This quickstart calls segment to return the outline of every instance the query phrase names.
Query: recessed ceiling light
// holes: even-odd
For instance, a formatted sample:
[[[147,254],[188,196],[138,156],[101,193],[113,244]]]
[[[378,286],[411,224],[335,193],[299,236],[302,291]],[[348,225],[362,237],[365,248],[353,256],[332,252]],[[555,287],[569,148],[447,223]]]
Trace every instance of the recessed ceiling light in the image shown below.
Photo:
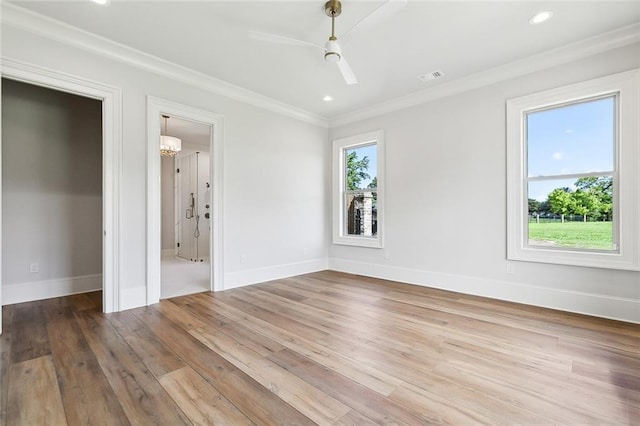
[[[541,11],[536,14],[529,19],[530,24],[537,24],[542,23],[548,20],[553,16],[553,12],[551,11]]]
[[[90,0],[93,2],[100,5],[106,5],[111,0]]]
[[[333,100],[333,98],[331,96],[327,95],[323,97],[323,101],[328,102]]]

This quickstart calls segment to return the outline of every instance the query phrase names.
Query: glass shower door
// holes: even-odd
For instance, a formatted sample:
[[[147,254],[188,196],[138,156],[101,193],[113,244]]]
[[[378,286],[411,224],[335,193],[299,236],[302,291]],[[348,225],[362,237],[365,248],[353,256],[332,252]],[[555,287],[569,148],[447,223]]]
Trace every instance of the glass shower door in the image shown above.
[[[195,262],[204,262],[209,260],[209,226],[210,222],[209,215],[210,210],[209,199],[209,157],[208,153],[197,152],[177,159],[177,167],[179,171],[177,175],[177,195],[178,207],[177,211],[178,219],[177,229],[178,233],[178,257]]]

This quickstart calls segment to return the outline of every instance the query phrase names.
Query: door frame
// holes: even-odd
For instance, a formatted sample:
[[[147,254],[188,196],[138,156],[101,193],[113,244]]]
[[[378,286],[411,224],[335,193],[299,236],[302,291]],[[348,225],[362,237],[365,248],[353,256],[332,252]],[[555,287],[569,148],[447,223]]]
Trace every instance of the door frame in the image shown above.
[[[210,160],[209,176],[211,184],[212,198],[210,238],[210,290],[215,291],[223,290],[223,208],[222,204],[223,172],[223,116],[204,110],[151,96],[147,96],[147,283],[147,305],[159,302],[161,294],[161,172],[160,144],[161,118],[162,114],[173,116],[211,126],[209,146]]]
[[[106,313],[120,311],[120,231],[121,207],[122,157],[122,96],[120,88],[78,77],[20,61],[2,58],[1,63],[1,76],[5,78],[98,100],[102,103],[102,169],[103,191],[102,195],[103,205],[102,209],[103,221],[103,269],[102,273],[103,311]],[[1,163],[0,166],[0,242],[2,237],[1,220]],[[0,274],[0,333],[1,329],[1,272]],[[0,249],[0,269],[2,263]],[[0,136],[0,151],[2,146]]]

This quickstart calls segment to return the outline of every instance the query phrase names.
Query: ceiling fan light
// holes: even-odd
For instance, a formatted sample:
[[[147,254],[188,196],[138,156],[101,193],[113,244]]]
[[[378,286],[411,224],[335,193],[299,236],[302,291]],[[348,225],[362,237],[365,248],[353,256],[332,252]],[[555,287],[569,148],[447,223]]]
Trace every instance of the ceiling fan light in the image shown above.
[[[331,40],[327,41],[324,47],[325,51],[324,58],[326,61],[335,63],[340,61],[341,57],[341,49],[338,43],[333,39],[329,39]]]
[[[324,56],[324,58],[326,61],[335,63],[340,61],[341,57],[341,55],[337,52],[326,52]]]

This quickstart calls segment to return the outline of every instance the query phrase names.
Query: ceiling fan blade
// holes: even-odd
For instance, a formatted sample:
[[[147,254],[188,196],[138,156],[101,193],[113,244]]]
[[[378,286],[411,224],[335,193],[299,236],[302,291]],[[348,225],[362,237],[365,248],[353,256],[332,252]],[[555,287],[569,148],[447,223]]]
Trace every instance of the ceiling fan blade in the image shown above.
[[[346,36],[377,25],[389,18],[407,5],[408,0],[388,0],[380,6],[350,29],[341,36],[342,40]]]
[[[357,84],[357,79],[352,69],[344,57],[343,56],[337,63],[339,69],[346,83],[349,85]]]
[[[289,37],[266,33],[255,31],[249,31],[249,37],[256,40],[279,44],[310,47],[323,49],[322,47],[306,41],[294,39]]]

